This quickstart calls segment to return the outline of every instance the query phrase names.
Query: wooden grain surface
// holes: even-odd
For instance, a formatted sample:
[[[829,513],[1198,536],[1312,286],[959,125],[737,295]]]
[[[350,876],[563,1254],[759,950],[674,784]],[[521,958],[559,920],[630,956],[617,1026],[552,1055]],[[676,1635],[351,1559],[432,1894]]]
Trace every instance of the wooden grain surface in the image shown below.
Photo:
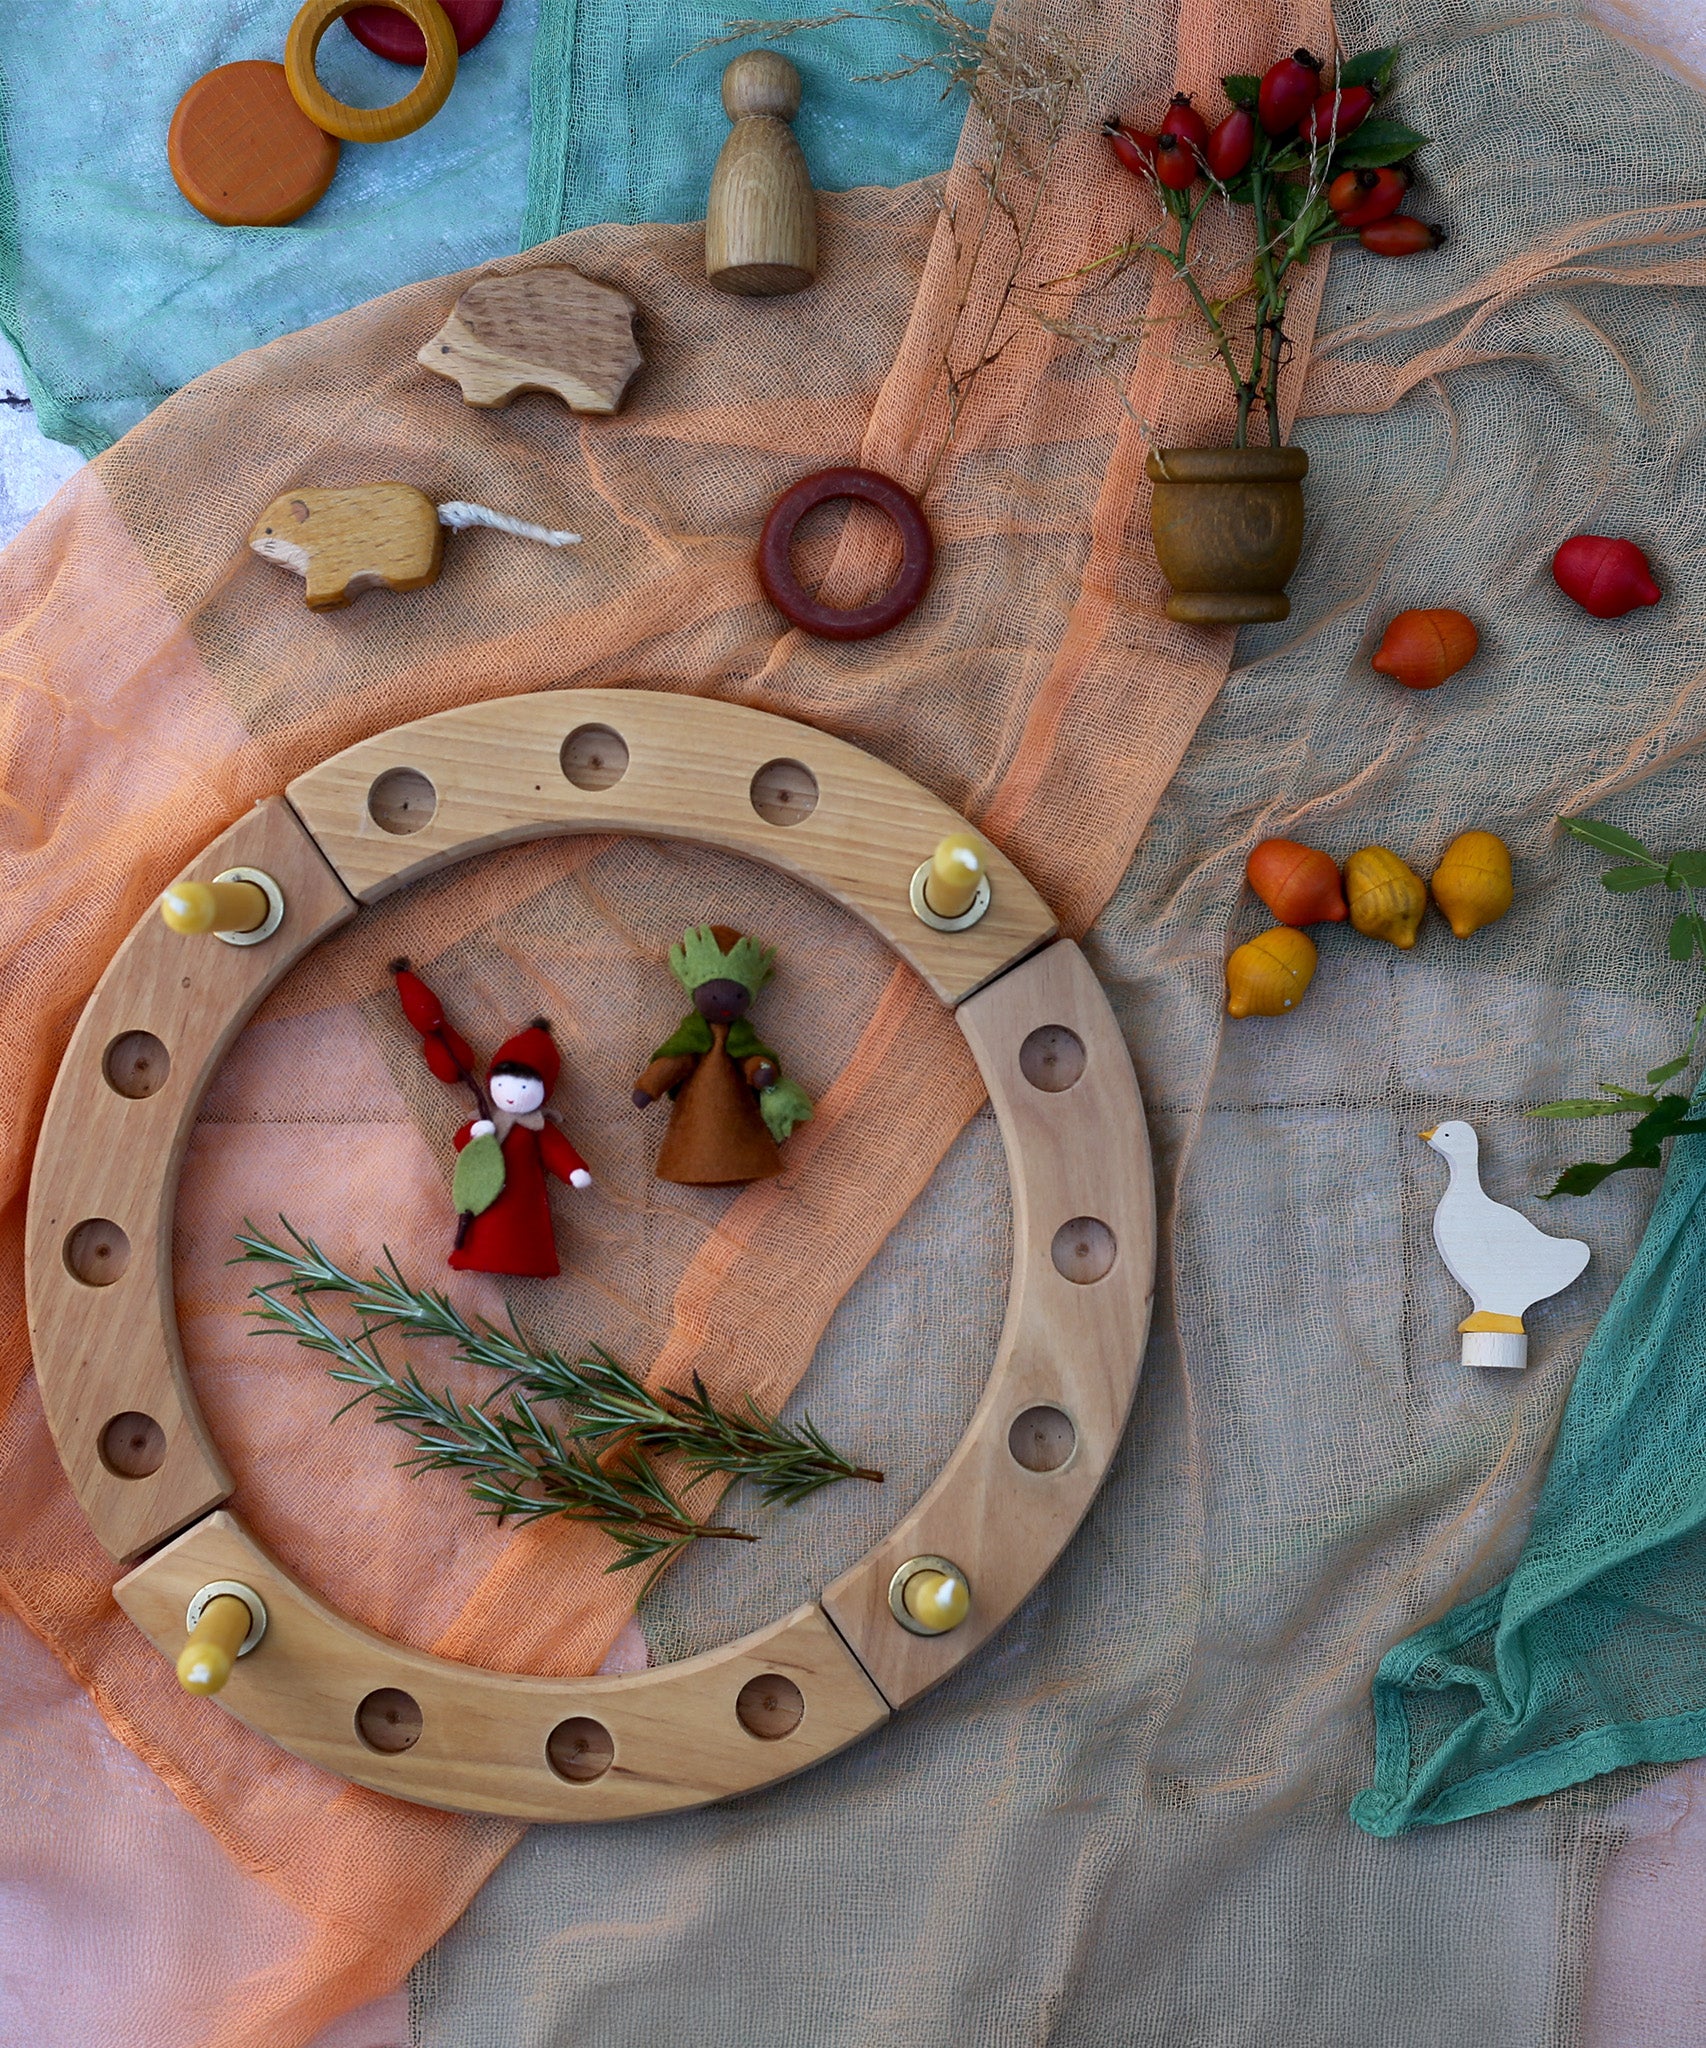
[[[208,1082],[241,1025],[281,976],[321,938],[355,914],[355,906],[282,799],[270,799],[216,839],[178,879],[208,880],[229,867],[258,867],[282,885],[285,919],[273,938],[248,948],[173,933],[152,909],[126,940],[96,986],[74,1031],[48,1104],[32,1174],[26,1231],[26,1301],[38,1383],[61,1459],[99,1540],[123,1559],[161,1541],[228,1495],[231,1479],[207,1435],[184,1374],[172,1294],[172,1219],[182,1155]],[[102,1459],[103,1431],[122,1413],[150,1417],[163,1435],[163,1461],[147,1476],[125,1477]],[[123,1266],[116,1280],[92,1286],[74,1277],[66,1261],[74,1242],[107,1269]],[[129,1245],[125,1256],[112,1233],[87,1226],[115,1224]]]
[[[327,191],[340,159],[339,143],[307,118],[292,96],[282,64],[251,59],[218,67],[193,82],[179,102],[168,130],[167,159],[175,182],[189,203],[218,225],[270,227],[289,224],[312,208]]]
[[[458,52],[456,34],[438,0],[388,0],[386,4],[407,15],[422,33],[426,52],[421,78],[411,91],[391,104],[369,110],[339,101],[322,86],[314,69],[319,44],[332,24],[363,5],[365,0],[303,0],[287,31],[283,61],[289,89],[304,114],[319,128],[348,141],[372,145],[399,139],[425,125],[440,111],[457,78]]]
[[[345,488],[303,486],[281,494],[265,508],[250,531],[249,545],[257,554],[304,579],[307,605],[314,610],[340,608],[366,589],[405,591],[427,586],[437,579],[442,561],[443,531],[434,502],[410,485],[389,481]]]
[[[1051,1567],[1089,1507],[1118,1446],[1139,1377],[1152,1299],[1155,1253],[1153,1185],[1147,1131],[1131,1060],[1105,996],[1078,948],[1062,940],[1014,969],[956,1013],[986,1081],[1007,1152],[1013,1193],[1014,1266],[1007,1316],[992,1376],[967,1431],[935,1483],[892,1533],[822,1594],[822,1607],[896,1709],[941,1679],[1002,1625]],[[896,1568],[917,1555],[938,1555],[961,1567],[971,1586],[971,1614],[959,1628],[935,1638],[909,1634],[889,1611],[889,1585]],[[1068,1417],[1074,1449],[1055,1469],[1032,1469],[1015,1453],[1034,1459],[1060,1431],[1047,1410]],[[1071,1040],[1082,1049],[1082,1073],[1069,1087],[1057,1085],[1075,1062]]]
[[[621,831],[714,844],[799,875],[865,918],[946,1002],[955,1003],[1053,934],[1054,919],[1039,896],[1000,851],[990,848],[991,910],[982,921],[962,932],[933,932],[912,915],[909,896],[912,873],[964,820],[906,776],[849,744],[785,718],[707,699],[644,691],[570,690],[495,700],[430,717],[354,746],[291,783],[288,798],[353,894],[370,902],[469,855],[554,832]],[[755,807],[754,780],[774,768],[758,793],[770,817]]]
[[[628,383],[643,360],[633,334],[637,305],[625,294],[565,266],[546,266],[518,273],[480,279],[462,294],[444,325],[417,353],[422,366],[457,383],[467,404],[488,408],[506,406],[519,392],[536,391],[554,394],[576,411],[606,415],[617,411]]]
[[[750,297],[794,293],[813,283],[817,263],[815,198],[804,156],[789,124],[800,102],[800,79],[793,65],[776,51],[754,50],[734,60],[724,71],[721,99],[733,125],[715,166],[707,201],[705,270],[708,281],[719,289]]]
[[[223,1579],[251,1585],[268,1611],[267,1633],[205,1710],[229,1712],[296,1754],[359,1784],[417,1803],[539,1820],[609,1820],[673,1811],[760,1787],[829,1757],[889,1718],[883,1699],[816,1606],[806,1606],[771,1627],[703,1656],[627,1677],[558,1679],[505,1675],[451,1662],[389,1642],[326,1608],[265,1555],[231,1514],[219,1511],[143,1562],[115,1588],[115,1598],[164,1655],[175,1661],[185,1641],[185,1607],[200,1586]],[[378,1753],[357,1731],[364,1701],[381,1691],[404,1695],[419,1710],[419,1738],[399,1754]],[[612,1753],[608,1768],[585,1783],[563,1778],[546,1759],[553,1731],[576,1720],[606,1732]],[[804,1710],[790,1731],[774,1738],[750,1731],[740,1708],[760,1730],[785,1724],[790,1687]],[[595,1734],[581,1752],[600,1757]],[[405,1707],[392,1720],[411,1726]]]

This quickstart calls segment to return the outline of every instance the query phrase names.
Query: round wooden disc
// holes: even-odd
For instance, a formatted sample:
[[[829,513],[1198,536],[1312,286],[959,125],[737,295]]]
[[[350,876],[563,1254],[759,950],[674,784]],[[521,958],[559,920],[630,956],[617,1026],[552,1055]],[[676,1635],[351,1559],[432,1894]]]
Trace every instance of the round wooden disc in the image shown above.
[[[282,63],[252,60],[219,67],[196,80],[178,103],[168,133],[168,159],[174,179],[187,201],[215,223],[227,226],[280,226],[295,220],[314,206],[327,190],[338,164],[340,144],[306,117],[291,94]]]
[[[398,64],[420,68],[427,62],[425,36],[408,16],[393,6],[361,6],[345,18],[345,25],[368,50]],[[453,28],[459,55],[465,55],[491,31],[502,9],[503,0],[439,0]]]

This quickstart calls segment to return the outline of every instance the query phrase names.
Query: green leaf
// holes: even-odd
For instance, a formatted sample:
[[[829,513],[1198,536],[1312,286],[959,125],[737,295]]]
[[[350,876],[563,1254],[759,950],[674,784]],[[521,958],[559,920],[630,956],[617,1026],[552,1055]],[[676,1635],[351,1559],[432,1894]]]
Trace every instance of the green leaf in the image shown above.
[[[1393,165],[1410,156],[1429,142],[1430,138],[1400,122],[1372,117],[1363,123],[1334,153],[1333,164],[1335,170],[1366,168],[1376,169]]]
[[[1684,912],[1673,919],[1670,928],[1667,943],[1670,956],[1677,961],[1687,961],[1692,957],[1702,939],[1702,919]]]
[[[1258,76],[1236,74],[1222,79],[1223,89],[1231,105],[1253,113],[1257,110],[1261,80]]]
[[[1621,829],[1594,819],[1564,816],[1559,820],[1570,834],[1606,853],[1641,860],[1655,867],[1659,865],[1640,841]]]
[[[1396,47],[1362,53],[1344,63],[1339,70],[1339,84],[1341,89],[1357,86],[1367,86],[1378,96],[1386,90],[1399,53]]]
[[[1646,1077],[1649,1084],[1657,1086],[1673,1078],[1685,1070],[1691,1063],[1691,1054],[1686,1053],[1671,1061],[1650,1071]]]
[[[1307,181],[1300,179],[1282,179],[1276,181],[1271,188],[1273,203],[1282,224],[1288,228],[1299,218],[1309,201],[1309,187]]]
[[[1626,1157],[1622,1160],[1608,1163],[1584,1162],[1571,1166],[1562,1173],[1545,1198],[1550,1199],[1559,1195],[1583,1196],[1589,1193],[1606,1178],[1634,1163]]]
[[[1620,1098],[1626,1103],[1640,1105],[1650,1109],[1657,1107],[1657,1098],[1651,1095],[1623,1087],[1618,1084],[1601,1083],[1597,1084],[1603,1092]]]
[[[480,1215],[492,1206],[501,1194],[505,1183],[505,1167],[502,1149],[495,1135],[488,1134],[470,1140],[458,1155],[453,1178],[452,1194],[453,1204],[458,1214]]]
[[[1667,872],[1668,886],[1706,887],[1706,851],[1684,851],[1672,857]]]
[[[1605,872],[1601,878],[1603,886],[1612,893],[1631,893],[1659,883],[1663,878],[1663,871],[1656,867],[1634,866],[1621,866]]]

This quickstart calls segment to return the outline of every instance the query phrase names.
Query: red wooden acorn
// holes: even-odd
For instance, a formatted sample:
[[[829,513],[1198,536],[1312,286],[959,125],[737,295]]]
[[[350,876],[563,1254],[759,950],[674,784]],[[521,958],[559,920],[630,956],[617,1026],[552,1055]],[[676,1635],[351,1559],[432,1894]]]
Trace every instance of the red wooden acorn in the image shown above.
[[[1620,617],[1633,608],[1659,603],[1662,594],[1652,576],[1646,555],[1628,539],[1582,534],[1567,540],[1555,553],[1552,573],[1561,589],[1592,615],[1602,618]]]
[[[421,1035],[425,1064],[438,1079],[469,1088],[477,1112],[453,1136],[459,1159],[455,1188],[460,1223],[449,1263],[455,1269],[524,1277],[554,1278],[559,1272],[546,1179],[550,1173],[580,1190],[592,1185],[588,1166],[543,1107],[560,1075],[560,1059],[545,1019],[537,1019],[498,1047],[483,1090],[475,1075],[473,1050],[447,1021],[435,993],[400,959],[391,964],[405,1018]]]

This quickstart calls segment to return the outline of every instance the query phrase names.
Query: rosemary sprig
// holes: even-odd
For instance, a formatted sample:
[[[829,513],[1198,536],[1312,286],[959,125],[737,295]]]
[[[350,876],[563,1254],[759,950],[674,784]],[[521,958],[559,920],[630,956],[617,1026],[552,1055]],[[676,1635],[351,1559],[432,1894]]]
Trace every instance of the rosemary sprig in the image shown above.
[[[433,1395],[411,1366],[399,1377],[384,1363],[371,1329],[348,1336],[334,1329],[285,1282],[253,1290],[251,1314],[262,1333],[292,1336],[301,1346],[334,1359],[329,1376],[357,1389],[338,1416],[371,1399],[378,1417],[405,1430],[416,1447],[400,1464],[411,1471],[451,1470],[470,1476],[469,1493],[497,1520],[562,1517],[599,1526],[620,1548],[621,1554],[607,1569],[615,1571],[646,1563],[661,1564],[701,1537],[755,1542],[750,1532],[695,1519],[637,1450],[623,1445],[602,1457],[563,1436],[519,1393],[505,1412],[459,1402],[451,1392]]]
[[[405,1338],[447,1338],[465,1360],[503,1375],[498,1391],[560,1404],[568,1413],[561,1435],[590,1449],[626,1440],[642,1451],[674,1453],[684,1460],[694,1485],[709,1475],[749,1479],[768,1503],[794,1505],[824,1485],[851,1478],[881,1484],[883,1472],[854,1464],[831,1446],[808,1416],[794,1427],[767,1413],[749,1398],[737,1409],[720,1409],[696,1373],[691,1392],[653,1391],[597,1346],[578,1359],[530,1345],[516,1326],[506,1332],[481,1319],[471,1322],[441,1291],[411,1286],[390,1253],[367,1280],[344,1269],[281,1218],[290,1245],[273,1242],[249,1226],[237,1235],[242,1260],[283,1267],[286,1287],[300,1298],[324,1292],[348,1298],[369,1337],[394,1328]]]

